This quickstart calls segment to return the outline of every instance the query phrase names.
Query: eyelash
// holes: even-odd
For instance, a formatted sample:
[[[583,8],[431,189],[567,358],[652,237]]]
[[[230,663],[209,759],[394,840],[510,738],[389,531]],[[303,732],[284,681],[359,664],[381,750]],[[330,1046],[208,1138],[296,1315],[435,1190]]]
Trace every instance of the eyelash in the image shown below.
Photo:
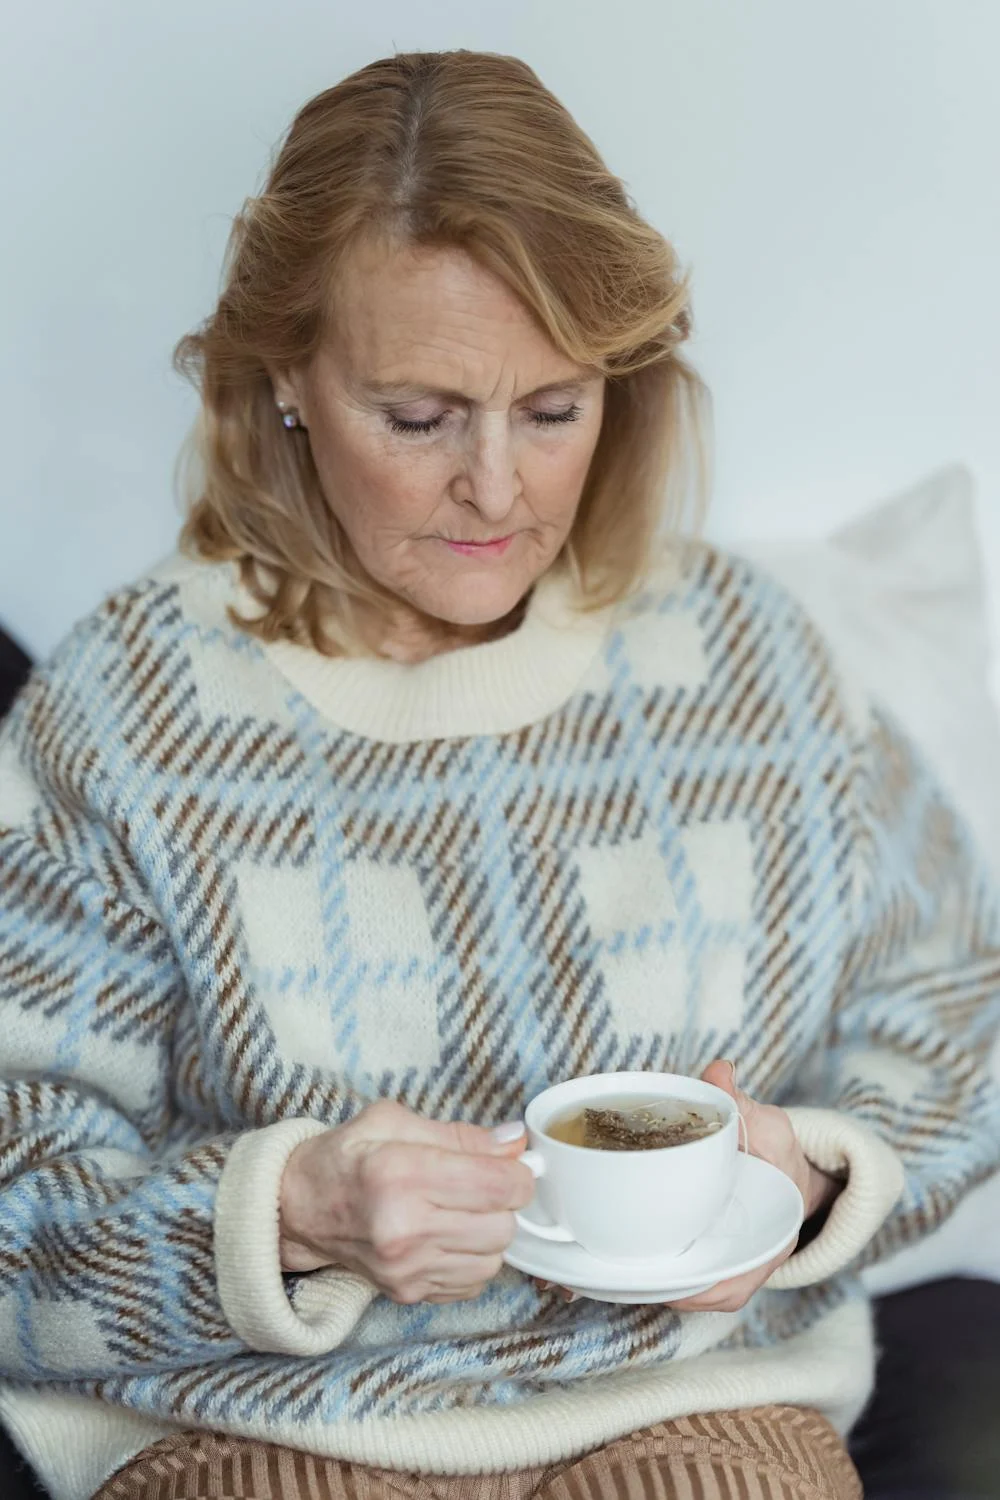
[[[421,421],[409,421],[389,415],[389,424],[392,431],[397,434],[410,435],[420,435],[429,433],[440,427],[447,413],[443,413],[434,418]],[[581,414],[580,405],[574,405],[560,413],[539,412],[531,412],[531,419],[537,426],[542,427],[562,425],[577,420]]]

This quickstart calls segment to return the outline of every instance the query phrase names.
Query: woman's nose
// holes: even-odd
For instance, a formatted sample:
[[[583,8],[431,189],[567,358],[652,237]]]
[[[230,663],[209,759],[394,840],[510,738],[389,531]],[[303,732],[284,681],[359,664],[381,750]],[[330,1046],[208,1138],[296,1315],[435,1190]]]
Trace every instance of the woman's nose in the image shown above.
[[[475,507],[484,519],[495,523],[501,521],[509,514],[519,491],[519,482],[512,443],[508,432],[493,432],[478,440],[470,457],[464,480],[462,498]]]

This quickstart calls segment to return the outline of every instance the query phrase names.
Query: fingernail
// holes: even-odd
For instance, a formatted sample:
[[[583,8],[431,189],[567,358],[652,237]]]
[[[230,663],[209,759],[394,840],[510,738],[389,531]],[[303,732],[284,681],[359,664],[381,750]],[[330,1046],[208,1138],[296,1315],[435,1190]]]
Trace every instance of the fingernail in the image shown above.
[[[490,1134],[493,1141],[498,1145],[507,1145],[517,1140],[525,1134],[524,1121],[516,1120],[503,1123],[491,1129]]]
[[[730,1069],[731,1075],[731,1079],[734,1089],[736,1086],[736,1070],[735,1063],[729,1059],[722,1059]]]

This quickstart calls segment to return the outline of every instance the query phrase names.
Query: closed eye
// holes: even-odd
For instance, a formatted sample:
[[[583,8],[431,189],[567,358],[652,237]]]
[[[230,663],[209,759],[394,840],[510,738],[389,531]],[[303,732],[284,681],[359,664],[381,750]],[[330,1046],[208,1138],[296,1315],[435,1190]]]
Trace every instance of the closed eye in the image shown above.
[[[531,411],[532,420],[541,426],[556,424],[563,424],[577,420],[581,414],[581,407],[576,404],[562,411],[557,412]]]
[[[429,433],[440,427],[444,421],[447,413],[443,412],[432,418],[419,420],[402,418],[392,414],[388,416],[390,428],[393,433],[404,435],[416,435]],[[577,420],[582,413],[581,406],[575,405],[558,412],[532,410],[529,414],[531,421],[539,427],[565,424]]]
[[[391,431],[398,434],[415,434],[428,433],[439,427],[443,423],[445,412],[433,418],[422,420],[407,420],[390,414],[388,419]]]

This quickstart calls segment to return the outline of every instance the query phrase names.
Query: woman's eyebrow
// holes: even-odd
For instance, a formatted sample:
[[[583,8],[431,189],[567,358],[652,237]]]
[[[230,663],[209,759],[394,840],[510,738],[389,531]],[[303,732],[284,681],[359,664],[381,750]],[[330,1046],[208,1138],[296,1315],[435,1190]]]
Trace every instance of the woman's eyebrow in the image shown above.
[[[365,393],[375,398],[385,400],[413,400],[428,396],[435,396],[442,399],[462,403],[468,402],[468,397],[464,393],[443,387],[413,383],[371,380],[363,383]],[[569,395],[578,395],[589,382],[585,377],[576,376],[550,382],[536,388],[518,399],[522,401],[558,391]]]

